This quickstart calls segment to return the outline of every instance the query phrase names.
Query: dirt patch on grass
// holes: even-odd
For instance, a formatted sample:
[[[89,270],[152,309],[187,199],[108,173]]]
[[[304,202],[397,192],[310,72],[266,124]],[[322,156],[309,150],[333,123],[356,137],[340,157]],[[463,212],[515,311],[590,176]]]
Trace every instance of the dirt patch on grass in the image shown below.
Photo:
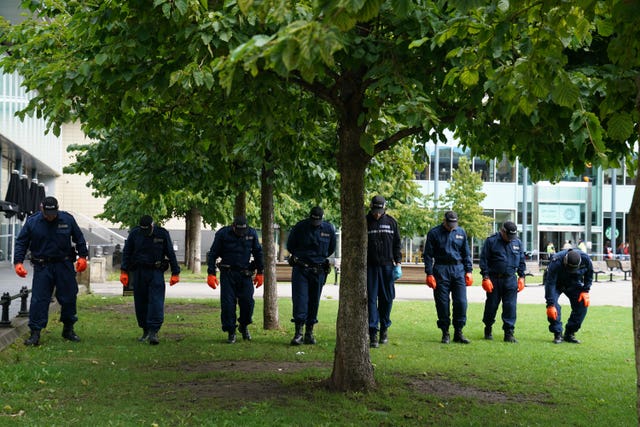
[[[417,393],[423,395],[428,395],[445,400],[458,398],[469,399],[473,399],[483,403],[518,403],[527,402],[543,404],[550,401],[543,396],[536,395],[530,396],[520,395],[516,396],[504,393],[499,391],[485,390],[453,382],[441,377],[427,377],[423,378],[409,378],[407,381],[409,387]]]
[[[325,387],[323,380],[310,380],[303,383],[285,384],[273,379],[267,380],[259,379],[247,380],[245,374],[280,373],[284,375],[315,367],[320,368],[331,368],[330,363],[311,362],[264,361],[218,361],[206,363],[180,365],[180,370],[186,374],[208,373],[212,372],[227,373],[233,372],[243,374],[243,379],[234,379],[225,377],[197,379],[173,382],[169,386],[165,383],[156,384],[152,387],[157,389],[163,401],[170,403],[174,401],[184,403],[185,399],[194,404],[198,404],[202,402],[212,402],[222,408],[236,408],[244,406],[249,403],[256,403],[268,400],[274,400],[284,405],[288,399],[303,397],[315,389]]]

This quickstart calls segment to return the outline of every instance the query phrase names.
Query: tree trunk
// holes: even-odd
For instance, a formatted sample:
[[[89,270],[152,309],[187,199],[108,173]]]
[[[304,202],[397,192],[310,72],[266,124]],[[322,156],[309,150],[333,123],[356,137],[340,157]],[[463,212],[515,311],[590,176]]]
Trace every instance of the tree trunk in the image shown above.
[[[270,180],[273,175],[272,170],[268,170],[263,167],[261,175],[261,202],[262,242],[264,258],[264,279],[263,299],[264,303],[263,316],[264,329],[273,330],[279,328],[277,288],[276,268],[275,245],[274,215],[273,186]]]
[[[246,216],[246,193],[245,191],[241,191],[236,195],[235,199],[234,208],[234,217],[237,216]],[[247,225],[252,226],[252,223]]]
[[[199,209],[192,207],[187,215],[188,219],[186,223],[188,224],[188,228],[186,229],[187,239],[189,243],[188,247],[189,253],[185,252],[185,256],[187,260],[188,265],[193,273],[198,274],[201,272],[202,263],[201,256],[201,233],[202,217]]]
[[[185,216],[185,226],[184,243],[183,241],[184,249],[184,259],[182,260],[188,269],[192,269],[191,268],[189,257],[190,249],[192,242],[190,241],[189,234],[188,230],[190,229],[190,217],[188,213]]]
[[[628,219],[630,246],[630,265],[632,272],[632,310],[634,341],[636,368],[636,387],[637,391],[636,406],[637,416],[640,421],[640,251],[640,179],[636,179],[636,183],[631,205]],[[638,92],[636,99],[636,107],[640,112],[640,78],[636,78],[636,84]],[[636,172],[636,177],[640,176],[640,164]]]
[[[367,236],[364,209],[364,174],[369,158],[359,145],[360,133],[354,121],[342,121],[339,133],[339,156],[338,160],[341,183],[342,253],[341,285],[339,292],[339,304],[336,345],[332,375],[329,381],[332,388],[341,391],[367,391],[375,386],[372,364],[370,358],[368,340],[368,322],[366,276],[366,258]]]
[[[287,236],[285,228],[281,225],[278,230],[279,236],[279,240],[278,261],[280,262],[284,262],[285,260],[286,244],[286,238]]]

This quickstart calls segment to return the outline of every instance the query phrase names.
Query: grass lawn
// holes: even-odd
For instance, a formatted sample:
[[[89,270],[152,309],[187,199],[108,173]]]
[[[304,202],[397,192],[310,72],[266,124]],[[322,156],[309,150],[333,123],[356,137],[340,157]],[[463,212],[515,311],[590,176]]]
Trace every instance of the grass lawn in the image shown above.
[[[433,301],[398,301],[393,306],[390,343],[370,351],[378,387],[370,393],[336,393],[325,390],[324,381],[332,371],[338,301],[322,300],[320,310],[320,322],[316,328],[317,346],[290,347],[292,332],[290,299],[280,298],[281,330],[262,331],[262,300],[257,300],[251,342],[225,343],[226,335],[220,329],[219,300],[167,300],[165,323],[160,333],[161,345],[153,346],[136,342],[140,333],[134,318],[132,297],[80,296],[77,330],[83,342],[73,344],[60,338],[61,326],[54,314],[38,348],[26,348],[20,340],[0,353],[0,425],[23,426],[327,426],[332,425],[375,426],[417,426],[436,425],[459,426],[636,426],[636,381],[631,308],[591,307],[581,331],[576,335],[584,343],[552,345],[543,305],[519,305],[516,333],[518,344],[503,343],[499,329],[493,342],[482,340],[482,304],[470,304],[465,334],[473,343],[440,345]]]

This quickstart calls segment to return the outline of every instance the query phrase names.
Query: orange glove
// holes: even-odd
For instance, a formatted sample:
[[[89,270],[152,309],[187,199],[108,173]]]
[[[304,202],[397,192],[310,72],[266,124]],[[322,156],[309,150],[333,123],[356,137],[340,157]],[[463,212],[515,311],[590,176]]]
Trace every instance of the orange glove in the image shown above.
[[[585,307],[589,307],[590,303],[590,298],[589,293],[585,292],[581,292],[578,299],[578,302],[583,302],[583,303]]]
[[[525,285],[525,278],[523,277],[519,277],[517,281],[518,292],[520,292],[524,289]]]
[[[87,261],[85,257],[82,257],[78,258],[76,263],[75,266],[77,272],[82,272],[86,270],[87,266]]]
[[[491,293],[493,290],[493,285],[492,281],[488,278],[483,278],[481,285],[484,290],[488,293]]]
[[[15,271],[18,276],[23,277],[23,278],[27,276],[27,272],[22,263],[19,263],[15,265]]]
[[[465,282],[467,287],[472,286],[473,282],[473,277],[471,272],[467,272],[465,275]]]
[[[169,282],[170,286],[172,286],[179,282],[180,280],[179,276],[177,275],[172,275]]]
[[[427,275],[426,278],[426,282],[425,282],[430,288],[435,289],[437,285],[435,277],[432,275]]]
[[[120,277],[120,281],[124,287],[127,287],[128,285],[129,280],[129,276],[127,272],[123,271],[121,271]]]
[[[219,282],[216,275],[213,275],[209,274],[207,278],[207,283],[209,287],[215,290],[219,284]]]
[[[557,320],[558,315],[557,310],[555,306],[550,306],[546,308],[547,316],[550,319]]]
[[[257,289],[263,285],[264,281],[264,275],[259,273],[255,275],[253,282]]]

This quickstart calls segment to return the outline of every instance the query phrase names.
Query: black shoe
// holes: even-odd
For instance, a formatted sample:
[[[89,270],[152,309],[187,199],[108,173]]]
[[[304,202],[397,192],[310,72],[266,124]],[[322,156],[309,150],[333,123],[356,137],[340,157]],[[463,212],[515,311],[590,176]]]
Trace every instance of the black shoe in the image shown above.
[[[305,343],[303,344],[315,345],[316,341],[315,337],[313,333],[314,325],[306,325],[306,329],[303,341]]]
[[[149,336],[149,334],[148,330],[144,329],[143,328],[143,333],[141,337],[139,338],[138,339],[139,342],[143,342],[147,340]]]
[[[580,340],[576,339],[574,334],[572,333],[565,333],[563,339],[564,341],[569,343],[580,344]]]
[[[303,343],[303,335],[301,334],[296,333],[292,339],[290,343],[292,346],[296,346],[304,344]]]
[[[236,336],[235,331],[231,332],[228,332],[228,336],[227,343],[230,344],[234,344],[236,341]]]
[[[381,329],[380,332],[380,336],[379,341],[381,344],[385,344],[388,343],[388,330],[386,329]]]
[[[563,342],[562,334],[558,332],[556,332],[555,334],[554,332],[554,336],[553,343],[555,344],[559,344]]]
[[[488,326],[487,325],[484,329],[484,339],[489,340],[493,340],[492,329],[492,327]]]
[[[448,330],[443,330],[441,341],[441,343],[445,344],[449,344],[450,342],[450,335]]]
[[[246,325],[240,325],[239,330],[241,332],[243,340],[245,340],[250,341],[252,338],[250,334]]]
[[[29,338],[24,341],[25,346],[39,346],[40,332],[39,330],[31,330],[31,333]]]
[[[74,342],[78,342],[80,341],[80,337],[74,332],[73,327],[65,327],[63,328],[62,337],[65,339]]]
[[[157,333],[157,331],[150,331],[148,335],[149,344],[152,345],[158,345],[160,342]]]
[[[516,338],[514,336],[513,331],[505,331],[504,340],[505,342],[516,343],[518,342]]]
[[[463,335],[462,330],[457,330],[454,332],[454,336],[453,341],[457,343],[468,344],[470,343],[470,340],[469,340]]]
[[[378,333],[377,329],[370,329],[369,333],[370,339],[370,347],[373,348],[379,348]]]

